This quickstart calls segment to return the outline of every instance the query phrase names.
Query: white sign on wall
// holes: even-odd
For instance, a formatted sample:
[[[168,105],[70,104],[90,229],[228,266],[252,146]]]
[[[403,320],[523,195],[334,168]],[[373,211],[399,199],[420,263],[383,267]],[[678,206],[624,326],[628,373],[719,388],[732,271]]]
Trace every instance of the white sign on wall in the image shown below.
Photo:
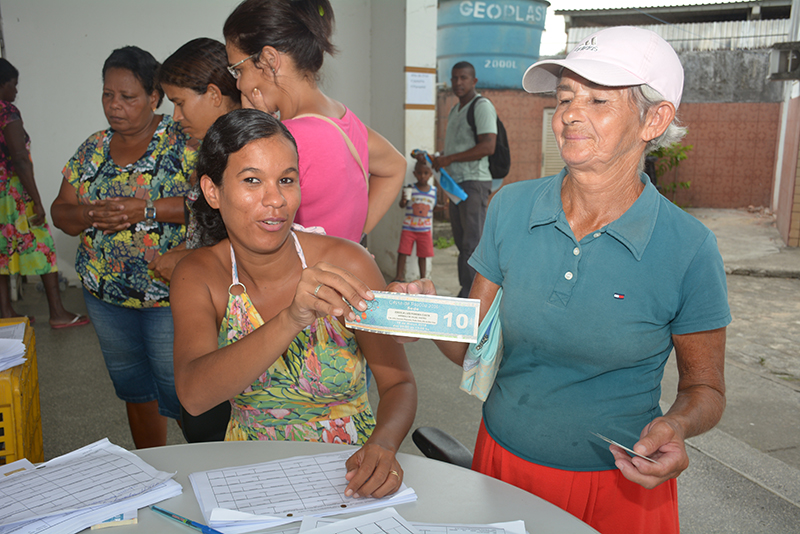
[[[435,92],[436,76],[435,72],[421,72],[406,70],[406,106],[435,106]]]

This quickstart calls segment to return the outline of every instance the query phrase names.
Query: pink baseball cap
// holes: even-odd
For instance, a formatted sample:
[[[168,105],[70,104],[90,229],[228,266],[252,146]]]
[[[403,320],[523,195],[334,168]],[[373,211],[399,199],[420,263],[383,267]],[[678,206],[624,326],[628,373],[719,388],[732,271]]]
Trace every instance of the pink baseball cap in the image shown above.
[[[635,27],[621,26],[603,29],[589,36],[578,45],[562,60],[545,60],[535,63],[526,70],[522,82],[523,88],[530,93],[554,92],[563,68],[568,69],[582,77],[599,85],[611,87],[647,84],[661,94],[678,108],[682,96],[684,73],[680,60],[671,45],[653,31]]]

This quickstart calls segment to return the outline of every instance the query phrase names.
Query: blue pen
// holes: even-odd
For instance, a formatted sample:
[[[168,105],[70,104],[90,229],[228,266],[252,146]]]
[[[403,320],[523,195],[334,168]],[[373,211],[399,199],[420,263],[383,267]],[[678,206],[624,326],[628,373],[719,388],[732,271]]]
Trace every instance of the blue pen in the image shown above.
[[[221,532],[210,527],[183,517],[177,514],[153,505],[152,504],[151,509],[156,512],[166,517],[182,523],[203,533],[204,534],[222,534]]]

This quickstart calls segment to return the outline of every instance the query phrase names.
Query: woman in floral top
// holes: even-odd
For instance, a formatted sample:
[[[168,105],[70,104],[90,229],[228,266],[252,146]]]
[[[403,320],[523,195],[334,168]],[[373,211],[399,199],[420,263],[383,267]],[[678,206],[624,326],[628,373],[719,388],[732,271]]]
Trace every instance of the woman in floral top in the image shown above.
[[[172,356],[173,331],[168,284],[148,271],[148,264],[159,255],[181,244],[185,235],[183,203],[195,161],[196,150],[187,143],[188,138],[170,117],[154,114],[163,99],[163,93],[154,81],[158,65],[152,55],[136,47],[130,46],[113,51],[103,66],[103,108],[111,128],[96,133],[83,143],[64,168],[61,190],[52,207],[53,222],[69,235],[81,235],[75,266],[83,282],[86,305],[98,336],[105,360],[118,397],[125,401],[134,442],[140,448],[166,444],[167,417],[179,419],[180,411],[174,387]]]
[[[24,129],[20,113],[13,103],[17,96],[18,70],[5,59],[0,57],[0,313],[4,318],[18,316],[12,307],[9,278],[12,274],[41,275],[50,310],[50,325],[54,328],[63,328],[88,324],[88,318],[68,311],[64,308],[60,296],[54,243],[46,219],[45,211],[34,178],[30,152],[30,140]]]

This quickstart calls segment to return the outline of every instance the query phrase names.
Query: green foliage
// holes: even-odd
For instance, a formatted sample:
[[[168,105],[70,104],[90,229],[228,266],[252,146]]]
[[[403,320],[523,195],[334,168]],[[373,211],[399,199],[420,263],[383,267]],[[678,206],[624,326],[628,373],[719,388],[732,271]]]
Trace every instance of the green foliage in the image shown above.
[[[449,247],[454,245],[454,238],[452,237],[448,238],[441,236],[434,240],[433,246],[437,249],[445,249]]]
[[[693,150],[693,145],[682,145],[676,142],[666,147],[662,147],[650,153],[652,155],[659,158],[656,167],[656,177],[660,178],[670,171],[678,167],[681,161],[687,159],[689,151]]]
[[[666,147],[662,147],[649,154],[659,158],[656,164],[656,176],[660,189],[665,196],[674,202],[676,191],[680,189],[688,190],[691,186],[691,181],[680,181],[677,179],[678,173],[677,169],[681,162],[687,159],[689,151],[693,150],[693,145],[683,145],[676,142]],[[674,170],[673,181],[666,183],[661,179]]]

